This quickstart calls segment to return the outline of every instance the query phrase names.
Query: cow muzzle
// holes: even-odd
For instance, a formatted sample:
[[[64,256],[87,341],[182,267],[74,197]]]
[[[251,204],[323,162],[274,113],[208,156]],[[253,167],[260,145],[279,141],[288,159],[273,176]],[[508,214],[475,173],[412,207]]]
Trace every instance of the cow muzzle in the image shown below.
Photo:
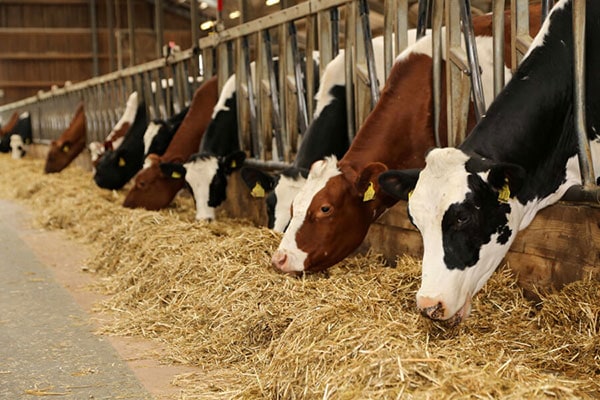
[[[459,324],[468,317],[471,307],[470,298],[469,296],[460,309],[452,315],[448,315],[447,308],[443,302],[436,298],[422,297],[418,297],[417,302],[417,307],[422,315],[430,319],[444,322],[444,324],[450,327],[453,327]]]
[[[302,271],[295,270],[292,266],[290,261],[290,257],[288,256],[287,252],[281,250],[277,250],[273,255],[271,261],[272,266],[277,270],[284,273],[292,275],[298,275],[302,273]]]

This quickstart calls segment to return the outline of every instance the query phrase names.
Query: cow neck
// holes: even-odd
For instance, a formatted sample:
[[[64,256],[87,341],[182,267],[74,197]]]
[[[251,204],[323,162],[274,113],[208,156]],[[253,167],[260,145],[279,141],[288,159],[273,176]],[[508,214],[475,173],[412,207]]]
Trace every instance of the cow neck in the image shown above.
[[[236,150],[240,149],[237,126],[237,115],[236,94],[234,91],[231,96],[225,101],[225,109],[219,110],[216,114],[214,118],[210,123],[202,139],[200,147],[200,152],[216,156],[225,156]]]
[[[543,193],[526,192],[521,198],[525,200],[551,193],[562,183],[567,160],[577,153],[577,139],[574,131],[572,103],[573,90],[572,83],[572,54],[571,17],[570,8],[558,11],[569,13],[560,19],[554,17],[542,46],[533,49],[505,88],[491,105],[486,116],[475,128],[471,134],[460,147],[465,153],[478,155],[499,162],[506,162],[521,165],[527,172],[529,185],[540,185],[542,181],[551,181]],[[594,116],[600,115],[600,103],[589,101],[587,106],[588,132],[592,135],[591,127],[595,124]],[[598,80],[588,79],[587,93],[597,93],[600,89]],[[597,40],[592,39],[593,35],[588,35],[588,39],[595,41],[594,46],[598,46]]]
[[[166,162],[185,162],[199,147],[202,138],[211,120],[212,111],[218,99],[217,77],[214,77],[205,82],[195,93],[188,112],[177,130],[168,147],[161,159]]]
[[[338,162],[341,169],[349,167],[355,171],[361,171],[368,163],[381,162],[391,169],[406,169],[424,167],[424,152],[436,144],[433,137],[432,114],[432,92],[431,88],[432,74],[432,60],[428,55],[412,53],[404,60],[395,63],[375,109],[371,112],[358,132],[345,156]]]

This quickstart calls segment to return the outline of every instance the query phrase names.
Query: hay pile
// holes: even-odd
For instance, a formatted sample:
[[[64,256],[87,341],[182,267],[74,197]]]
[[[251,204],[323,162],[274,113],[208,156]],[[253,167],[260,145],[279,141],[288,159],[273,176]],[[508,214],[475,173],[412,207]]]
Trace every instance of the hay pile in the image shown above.
[[[155,213],[121,208],[123,193],[97,189],[88,173],[72,167],[57,175],[43,176],[41,161],[14,161],[0,156],[0,196],[24,200],[34,210],[41,225],[50,229],[64,229],[77,239],[96,244],[97,252],[88,266],[102,276],[98,283],[112,298],[98,307],[114,314],[114,320],[103,332],[120,335],[140,335],[166,343],[170,352],[168,361],[200,366],[204,372],[179,376],[174,383],[182,388],[182,399],[277,398],[293,399],[434,398],[596,398],[600,397],[600,284],[595,281],[573,283],[558,294],[542,295],[541,305],[527,302],[507,269],[496,273],[473,303],[472,317],[457,328],[449,329],[421,318],[414,309],[414,297],[419,285],[419,262],[407,257],[400,258],[395,268],[385,267],[382,259],[374,254],[350,258],[327,273],[296,279],[274,273],[268,266],[270,255],[280,240],[276,234],[241,221],[225,220],[208,224],[193,222],[193,204],[190,199],[179,199],[170,209]]]

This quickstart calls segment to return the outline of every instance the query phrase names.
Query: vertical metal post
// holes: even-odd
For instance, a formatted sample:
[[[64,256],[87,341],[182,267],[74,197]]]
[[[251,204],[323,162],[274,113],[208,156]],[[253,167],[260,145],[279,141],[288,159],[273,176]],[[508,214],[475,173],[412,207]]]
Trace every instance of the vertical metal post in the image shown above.
[[[308,15],[305,17],[306,21],[306,32],[305,55],[306,64],[305,65],[305,74],[304,74],[306,82],[305,91],[305,97],[307,112],[308,123],[312,123],[315,104],[315,77],[319,72],[315,70],[315,61],[313,58],[316,40],[315,36],[316,18],[314,15]]]
[[[339,10],[336,6],[330,10],[331,32],[332,56],[335,57],[338,55],[340,46],[339,43]]]
[[[98,50],[98,34],[97,25],[96,4],[96,0],[89,0],[90,16],[91,31],[92,53],[92,76],[99,76]]]
[[[434,0],[418,0],[417,30],[416,34],[417,34],[416,38],[418,39],[425,36],[427,28],[431,25],[432,3]]]
[[[284,149],[284,145],[282,135],[282,120],[280,106],[279,94],[272,53],[272,44],[269,30],[263,30],[263,38],[268,75],[270,89],[272,109],[272,128],[274,132],[279,161],[283,161]]]
[[[471,87],[476,119],[479,122],[485,113],[486,109],[480,70],[477,51],[471,16],[470,0],[463,0],[461,4],[461,18],[465,43],[467,58],[469,65],[471,80]]]
[[[493,18],[492,22],[493,36],[493,54],[494,76],[494,96],[495,98],[505,85],[504,66],[504,38],[505,34],[504,23],[504,16],[505,0],[493,0]]]
[[[242,39],[242,51],[243,59],[246,75],[246,82],[248,95],[250,122],[250,129],[252,148],[252,154],[256,157],[260,156],[263,152],[262,146],[258,136],[257,119],[257,111],[255,97],[254,85],[250,62],[250,51],[248,41],[248,37],[244,36]]]
[[[157,58],[163,57],[162,51],[164,43],[163,5],[163,0],[154,0],[154,16],[155,24],[156,46],[156,52]],[[191,9],[195,0],[192,0],[190,7]]]
[[[372,37],[369,19],[369,8],[367,0],[361,0],[359,4],[360,9],[359,10],[361,21],[365,51],[370,84],[371,96],[371,107],[372,109],[379,100],[379,85],[375,68],[374,51],[373,52]]]
[[[578,139],[579,157],[579,163],[584,189],[591,189],[595,187],[594,172],[590,162],[592,159],[590,146],[588,141],[585,109],[586,93],[585,48],[586,40],[585,36],[586,26],[586,0],[573,0],[572,5],[573,38],[574,58],[574,100],[575,126]]]
[[[355,115],[354,77],[355,50],[354,48],[356,32],[355,26],[356,22],[356,9],[353,3],[348,3],[346,6],[345,42],[345,62],[346,92],[346,101],[347,117],[348,135],[350,142],[353,140],[356,130]]]
[[[301,136],[305,133],[308,126],[308,120],[306,100],[306,95],[304,86],[302,70],[301,66],[302,62],[298,47],[296,29],[294,22],[290,21],[288,24],[288,30],[291,41],[291,48],[294,65],[294,74],[296,89],[297,100],[299,117],[298,116],[299,124],[299,132]]]
[[[542,0],[541,5],[542,5],[541,14],[541,22],[543,23],[546,19],[548,15],[550,10],[554,4],[554,0]]]
[[[441,147],[440,119],[441,111],[441,74],[442,52],[442,35],[441,35],[444,11],[444,0],[433,0],[432,11],[432,54],[433,64],[432,68],[433,80],[433,95],[434,99],[433,103],[434,133],[435,143],[437,147]],[[450,65],[447,65],[446,69],[450,69]]]
[[[197,83],[196,80],[199,75],[200,71],[200,65],[198,54],[201,54],[198,50],[200,30],[199,29],[199,15],[198,4],[196,0],[191,0],[190,7],[191,29],[192,48],[194,49],[194,55],[191,61],[191,68],[192,72],[191,75],[194,80],[191,84],[194,91],[197,87]]]
[[[136,64],[135,27],[134,7],[133,2],[135,0],[127,0],[128,25],[130,59],[129,66],[137,65]]]

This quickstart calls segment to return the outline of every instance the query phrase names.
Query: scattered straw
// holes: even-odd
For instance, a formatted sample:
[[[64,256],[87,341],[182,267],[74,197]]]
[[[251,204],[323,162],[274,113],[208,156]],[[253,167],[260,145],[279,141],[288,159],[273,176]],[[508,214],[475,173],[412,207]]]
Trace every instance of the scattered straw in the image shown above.
[[[293,399],[419,398],[566,398],[598,398],[600,394],[600,284],[596,281],[576,282],[557,294],[542,294],[539,305],[526,301],[508,270],[498,271],[474,300],[471,318],[452,330],[421,318],[415,310],[414,297],[419,285],[419,260],[401,256],[394,268],[386,267],[380,255],[370,254],[349,258],[326,273],[297,279],[278,274],[269,268],[270,255],[278,244],[279,236],[266,229],[254,227],[246,222],[226,219],[208,224],[193,222],[193,201],[179,197],[171,208],[158,212],[121,208],[124,193],[97,189],[88,173],[73,166],[56,175],[42,175],[42,161],[23,160],[16,162],[2,155],[0,196],[24,201],[36,214],[38,223],[46,229],[64,229],[74,238],[94,245],[97,251],[89,262],[89,270],[99,273],[98,286],[112,297],[97,308],[115,317],[102,332],[118,335],[139,335],[164,342],[169,350],[168,361],[198,366],[203,372],[179,376],[173,383],[181,388],[180,399],[278,398]]]

